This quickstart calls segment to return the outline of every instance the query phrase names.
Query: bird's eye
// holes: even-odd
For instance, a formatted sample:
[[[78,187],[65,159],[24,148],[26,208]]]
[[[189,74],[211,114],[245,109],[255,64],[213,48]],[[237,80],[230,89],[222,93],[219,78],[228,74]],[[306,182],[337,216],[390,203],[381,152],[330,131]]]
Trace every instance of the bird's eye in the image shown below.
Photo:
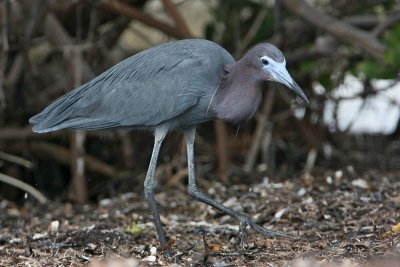
[[[263,65],[269,65],[269,61],[267,59],[263,58],[262,57],[261,61]]]

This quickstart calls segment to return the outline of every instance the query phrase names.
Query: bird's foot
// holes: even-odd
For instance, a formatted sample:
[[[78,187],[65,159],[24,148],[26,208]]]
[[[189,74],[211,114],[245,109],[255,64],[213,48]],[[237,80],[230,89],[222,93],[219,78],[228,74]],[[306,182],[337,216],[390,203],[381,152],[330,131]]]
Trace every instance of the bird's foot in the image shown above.
[[[246,216],[243,216],[239,218],[239,239],[240,249],[245,250],[248,237],[247,230],[247,226],[249,226],[255,231],[265,236],[272,237],[287,237],[291,235],[278,231],[273,231],[260,226],[256,223],[250,218]]]
[[[283,232],[270,230],[263,227],[259,225],[249,218],[248,221],[248,223],[253,230],[265,236],[272,237],[286,237],[291,236],[288,234]]]

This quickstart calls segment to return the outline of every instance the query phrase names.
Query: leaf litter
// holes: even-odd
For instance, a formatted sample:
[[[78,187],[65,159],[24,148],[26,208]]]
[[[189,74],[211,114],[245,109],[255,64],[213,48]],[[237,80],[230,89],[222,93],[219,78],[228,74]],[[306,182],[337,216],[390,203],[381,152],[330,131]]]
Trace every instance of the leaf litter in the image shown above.
[[[400,183],[397,174],[383,175],[372,171],[356,179],[338,171],[327,171],[326,175],[316,177],[306,174],[299,179],[265,178],[261,183],[249,185],[232,185],[228,187],[214,181],[210,182],[204,181],[202,187],[214,198],[244,213],[251,215],[256,222],[272,230],[283,231],[291,235],[286,238],[272,238],[261,236],[250,229],[246,250],[241,250],[237,239],[239,226],[235,220],[205,205],[192,200],[183,186],[162,189],[157,195],[165,229],[169,238],[167,254],[160,250],[151,216],[144,199],[140,193],[123,194],[118,197],[99,200],[98,204],[80,205],[55,202],[43,207],[29,201],[20,207],[9,201],[3,200],[0,205],[0,266],[85,266],[98,267],[119,266],[123,267],[142,266],[264,266],[311,267],[400,266]]]

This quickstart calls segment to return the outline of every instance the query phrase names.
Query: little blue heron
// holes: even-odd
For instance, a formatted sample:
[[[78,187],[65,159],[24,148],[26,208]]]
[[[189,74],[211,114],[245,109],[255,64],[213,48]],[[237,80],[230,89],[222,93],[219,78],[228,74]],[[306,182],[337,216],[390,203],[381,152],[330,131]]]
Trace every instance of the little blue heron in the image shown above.
[[[286,61],[281,51],[275,45],[263,43],[253,46],[240,60],[235,61],[231,54],[217,44],[207,40],[193,39],[166,43],[146,50],[124,60],[93,79],[56,100],[41,112],[30,119],[30,123],[34,124],[33,131],[43,133],[62,129],[85,130],[96,130],[122,127],[130,129],[141,129],[154,131],[155,141],[147,174],[144,183],[144,193],[150,207],[162,249],[168,243],[160,218],[153,190],[155,168],[162,142],[168,132],[179,128],[183,130],[187,148],[188,174],[188,188],[190,195],[199,201],[205,203],[238,220],[240,228],[240,234],[242,242],[246,237],[246,227],[250,226],[255,231],[268,236],[280,236],[285,234],[266,229],[255,223],[252,219],[217,202],[198,190],[194,164],[194,151],[195,129],[198,124],[215,119],[236,123],[248,120],[254,115],[260,104],[262,97],[261,87],[265,81],[274,81],[283,84],[291,91],[305,102],[309,102],[299,86],[291,77],[286,68]]]

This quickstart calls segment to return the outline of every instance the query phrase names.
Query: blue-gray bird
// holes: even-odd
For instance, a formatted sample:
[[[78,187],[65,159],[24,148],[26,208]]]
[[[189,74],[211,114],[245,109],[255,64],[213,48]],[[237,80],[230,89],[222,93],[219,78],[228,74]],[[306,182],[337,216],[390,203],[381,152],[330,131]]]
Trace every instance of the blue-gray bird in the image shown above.
[[[167,133],[176,129],[183,129],[187,149],[189,194],[197,200],[207,204],[238,220],[240,227],[240,233],[242,241],[246,238],[246,227],[249,226],[256,231],[267,236],[278,236],[284,234],[263,228],[247,216],[222,205],[198,190],[194,164],[194,151],[195,129],[199,123],[218,119],[236,123],[248,120],[254,115],[261,102],[263,82],[273,81],[283,84],[291,91],[305,102],[309,102],[299,86],[291,77],[286,68],[286,61],[281,51],[272,44],[262,43],[252,47],[240,60],[235,61],[231,54],[214,42],[198,39],[193,39],[166,43],[146,50],[124,60],[88,82],[56,100],[41,112],[30,119],[34,132],[43,133],[62,129],[83,130],[97,130],[113,128],[143,129],[153,131],[155,138],[154,147],[144,185],[145,196],[150,207],[162,250],[166,246],[167,240],[160,218],[153,190],[155,168],[161,145]]]

